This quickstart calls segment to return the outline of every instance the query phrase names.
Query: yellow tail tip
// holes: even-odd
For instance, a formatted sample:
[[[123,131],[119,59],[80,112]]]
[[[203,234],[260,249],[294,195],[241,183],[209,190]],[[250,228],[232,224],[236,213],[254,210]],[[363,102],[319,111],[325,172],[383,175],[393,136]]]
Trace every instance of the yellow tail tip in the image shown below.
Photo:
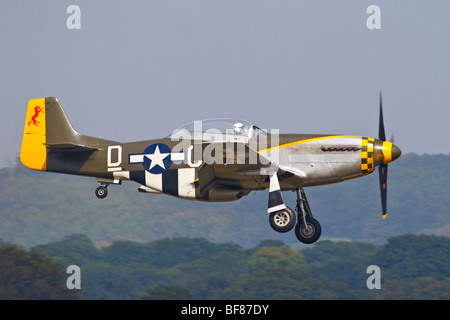
[[[37,170],[46,170],[46,160],[47,152],[45,144],[46,142],[46,107],[45,98],[41,98],[39,99],[35,99],[29,100],[24,127],[23,136],[20,154],[20,159],[23,165],[29,168]]]

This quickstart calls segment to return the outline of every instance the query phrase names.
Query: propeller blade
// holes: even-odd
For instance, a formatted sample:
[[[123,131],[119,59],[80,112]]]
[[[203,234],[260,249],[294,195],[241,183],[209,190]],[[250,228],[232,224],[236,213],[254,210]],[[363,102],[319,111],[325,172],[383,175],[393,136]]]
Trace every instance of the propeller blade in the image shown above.
[[[387,182],[388,164],[383,164],[379,166],[379,174],[380,192],[381,196],[382,214],[384,220],[387,214]],[[385,133],[383,113],[382,106],[382,93],[380,89],[380,100],[379,105],[380,103],[379,120],[379,139],[384,142],[386,139]]]
[[[394,145],[394,133],[392,133],[392,135],[389,141],[393,143]]]
[[[382,94],[380,90],[380,106],[379,123],[379,139],[383,141],[386,141],[385,132],[383,115],[382,104]]]
[[[385,219],[387,214],[387,181],[388,169],[388,165],[381,165],[379,168],[379,173],[380,191],[381,197],[382,211],[383,219]]]

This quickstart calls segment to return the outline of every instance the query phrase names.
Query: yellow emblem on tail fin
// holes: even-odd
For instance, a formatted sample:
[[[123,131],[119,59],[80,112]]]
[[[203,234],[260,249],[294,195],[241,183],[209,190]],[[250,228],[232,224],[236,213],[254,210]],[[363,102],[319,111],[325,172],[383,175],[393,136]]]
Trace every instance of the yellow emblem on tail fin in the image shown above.
[[[22,164],[31,169],[45,171],[46,169],[47,149],[45,145],[46,141],[46,127],[45,104],[45,98],[41,98],[39,99],[35,99],[29,100],[25,122],[20,157]]]

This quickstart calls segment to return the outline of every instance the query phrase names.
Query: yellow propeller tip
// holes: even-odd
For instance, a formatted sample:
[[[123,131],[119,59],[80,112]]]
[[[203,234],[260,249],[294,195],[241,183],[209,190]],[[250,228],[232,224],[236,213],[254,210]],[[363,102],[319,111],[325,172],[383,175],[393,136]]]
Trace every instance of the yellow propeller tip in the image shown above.
[[[382,218],[385,219],[387,217],[387,213],[383,214]]]

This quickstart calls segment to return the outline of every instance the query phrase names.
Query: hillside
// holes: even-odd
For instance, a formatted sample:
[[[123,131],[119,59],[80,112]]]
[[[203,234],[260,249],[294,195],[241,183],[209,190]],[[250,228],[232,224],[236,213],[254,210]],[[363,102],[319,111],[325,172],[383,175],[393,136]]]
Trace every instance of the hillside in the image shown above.
[[[303,247],[297,241],[293,232],[279,235],[270,228],[266,211],[267,205],[267,191],[252,193],[238,201],[225,203],[207,203],[183,200],[168,196],[137,193],[137,184],[127,181],[121,186],[109,186],[109,196],[102,201],[95,197],[94,190],[98,184],[95,179],[31,171],[18,163],[15,167],[0,169],[0,239],[26,247],[57,241],[71,234],[85,234],[97,245],[105,245],[117,240],[129,240],[147,242],[169,237],[201,237],[214,242],[234,242],[248,248],[253,247],[265,239],[280,240],[287,244]],[[390,165],[388,201],[389,214],[385,220],[381,219],[377,172],[362,178],[334,185],[305,189],[314,214],[322,225],[322,239],[358,240],[375,244],[384,244],[390,237],[405,234],[429,234],[450,236],[450,176],[448,172],[450,156],[406,154]],[[285,201],[290,205],[295,205],[295,193],[284,192]]]

